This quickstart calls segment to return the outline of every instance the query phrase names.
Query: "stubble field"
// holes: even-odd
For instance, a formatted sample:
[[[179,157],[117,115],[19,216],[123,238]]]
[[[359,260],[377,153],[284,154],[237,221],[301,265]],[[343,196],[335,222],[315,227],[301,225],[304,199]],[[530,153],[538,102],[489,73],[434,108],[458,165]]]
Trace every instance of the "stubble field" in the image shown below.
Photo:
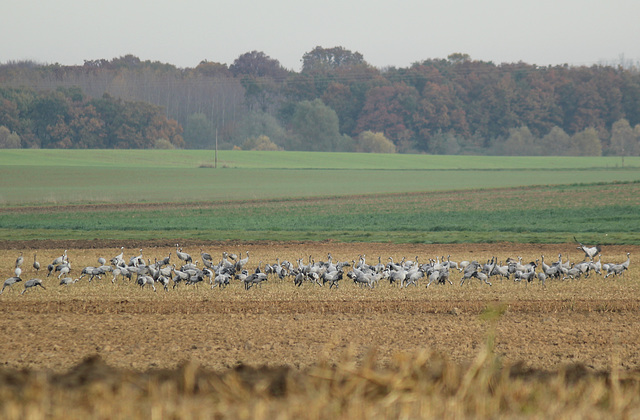
[[[114,285],[109,275],[89,283],[87,277],[70,286],[60,286],[56,275],[47,278],[43,269],[36,277],[31,265],[35,251],[43,266],[67,249],[74,279],[85,266],[95,266],[99,256],[109,259],[120,252],[119,245],[126,245],[125,259],[138,255],[141,247],[146,259],[165,258],[170,252],[175,263],[175,248],[161,241],[142,243],[106,243],[99,241],[4,243],[0,255],[2,278],[10,277],[15,259],[22,251],[25,258],[23,278],[41,277],[46,289],[29,289],[22,296],[23,284],[18,283],[0,295],[0,361],[5,379],[21,371],[52,375],[103,375],[168,370],[181,379],[189,366],[219,374],[254,369],[268,369],[265,375],[254,373],[247,381],[255,386],[256,378],[270,378],[273,372],[299,375],[322,366],[340,366],[345,361],[359,367],[375,352],[375,366],[391,367],[401,355],[429,354],[425,363],[442,358],[456,368],[471,365],[489,347],[493,362],[534,372],[558,372],[576,365],[585,376],[609,371],[613,368],[634,377],[640,369],[640,298],[640,278],[632,257],[631,269],[619,278],[596,276],[574,280],[522,283],[492,278],[492,287],[475,280],[460,287],[460,274],[452,274],[452,284],[426,286],[426,282],[404,289],[382,282],[374,289],[358,287],[345,277],[337,290],[308,283],[296,288],[291,279],[281,280],[273,277],[261,286],[245,290],[237,280],[224,289],[212,289],[209,284],[152,290],[118,279]],[[220,259],[223,251],[243,255],[249,250],[249,269],[284,260],[325,260],[330,251],[334,261],[352,261],[365,254],[368,262],[408,259],[422,261],[451,254],[451,260],[486,260],[494,256],[501,260],[521,256],[525,262],[545,256],[547,263],[557,260],[559,252],[576,263],[585,256],[571,244],[548,245],[528,244],[452,244],[448,245],[345,243],[228,243],[185,243],[184,250],[199,260],[201,248]],[[638,246],[607,246],[603,251],[603,262],[623,262],[627,252],[637,256]],[[17,405],[18,415],[24,414],[25,406]]]
[[[528,284],[493,278],[491,288],[475,279],[460,287],[460,274],[452,273],[453,285],[434,285],[426,289],[426,281],[403,290],[384,281],[375,289],[361,288],[345,277],[336,291],[310,283],[295,288],[291,278],[281,280],[274,277],[260,287],[245,290],[237,280],[225,289],[212,289],[208,283],[192,287],[182,285],[165,292],[159,284],[157,293],[119,278],[114,285],[109,274],[90,283],[87,277],[70,286],[59,286],[57,274],[47,278],[43,269],[37,277],[30,266],[35,250],[25,250],[24,278],[43,277],[46,289],[30,289],[22,296],[23,284],[18,283],[2,295],[0,330],[11,339],[0,344],[1,362],[8,367],[65,370],[92,354],[98,354],[114,366],[140,369],[173,367],[189,359],[209,368],[224,369],[240,364],[309,367],[327,350],[336,358],[349,345],[356,346],[360,355],[375,347],[384,361],[397,352],[427,348],[444,352],[457,362],[470,361],[486,338],[488,327],[479,315],[489,307],[504,307],[496,329],[496,352],[509,362],[523,361],[533,368],[554,369],[565,363],[580,362],[595,370],[610,367],[612,352],[616,352],[624,369],[640,369],[640,332],[637,328],[640,285],[634,264],[622,279],[597,275],[575,280],[551,280],[543,287],[538,281]],[[329,251],[335,261],[356,261],[361,254],[371,263],[377,263],[378,255],[386,263],[390,258],[422,261],[451,254],[452,260],[478,260],[483,262],[495,255],[502,261],[509,257],[532,261],[545,255],[547,264],[557,259],[560,252],[576,263],[584,258],[573,244],[550,245],[494,244],[416,245],[312,243],[207,244],[204,250],[221,258],[223,250],[241,255],[250,252],[249,269],[285,260],[325,261]],[[115,246],[106,248],[68,249],[73,278],[78,278],[83,267],[96,265],[99,256],[109,259],[121,251]],[[622,263],[627,253],[637,254],[637,246],[607,246],[604,259]],[[151,262],[171,254],[176,264],[175,247],[140,247]],[[5,262],[2,273],[6,279],[18,254],[14,249],[0,251],[0,260]],[[38,249],[38,260],[47,263],[63,253],[64,249]],[[200,246],[184,247],[197,260],[200,254]],[[127,257],[138,255],[138,247],[126,250]]]

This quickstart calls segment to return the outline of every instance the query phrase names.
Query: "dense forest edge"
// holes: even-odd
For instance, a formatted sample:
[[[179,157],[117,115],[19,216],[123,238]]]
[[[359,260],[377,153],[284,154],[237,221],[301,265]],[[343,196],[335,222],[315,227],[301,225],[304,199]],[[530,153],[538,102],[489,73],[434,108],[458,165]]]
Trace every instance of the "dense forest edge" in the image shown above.
[[[640,156],[640,70],[634,66],[610,65],[542,67],[521,62],[498,64],[474,60],[466,54],[454,53],[443,59],[429,59],[404,68],[376,68],[368,64],[360,53],[340,47],[329,48],[317,47],[303,55],[300,72],[285,69],[277,60],[255,50],[241,55],[230,65],[204,60],[193,68],[179,68],[170,64],[146,61],[131,55],[110,59],[87,60],[80,67],[24,61],[0,63],[0,148],[157,149],[218,149],[490,155],[553,156]]]

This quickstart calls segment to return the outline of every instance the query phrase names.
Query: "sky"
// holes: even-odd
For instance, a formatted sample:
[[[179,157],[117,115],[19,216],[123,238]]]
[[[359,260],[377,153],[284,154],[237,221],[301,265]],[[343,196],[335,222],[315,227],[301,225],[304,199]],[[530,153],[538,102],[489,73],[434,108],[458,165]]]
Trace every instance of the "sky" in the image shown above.
[[[173,64],[181,68],[194,67],[204,60],[229,64],[241,55],[254,50],[261,51],[291,70],[300,71],[302,55],[318,46],[329,48],[339,46],[362,54],[367,62],[376,67],[407,67],[416,62],[434,58],[445,58],[452,53],[467,53],[472,59],[502,63],[524,62],[541,66],[563,64],[575,65],[618,64],[621,58],[636,64],[640,63],[640,0],[400,0],[392,1],[370,0],[272,0],[268,1],[226,0],[19,0],[0,0],[0,63],[25,60],[66,65],[82,65],[84,60],[107,59],[133,54],[141,59]]]

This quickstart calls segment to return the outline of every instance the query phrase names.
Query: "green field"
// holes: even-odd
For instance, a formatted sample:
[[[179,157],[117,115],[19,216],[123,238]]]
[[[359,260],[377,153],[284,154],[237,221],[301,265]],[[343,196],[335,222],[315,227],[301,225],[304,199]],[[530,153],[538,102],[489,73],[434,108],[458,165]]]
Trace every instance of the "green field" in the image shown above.
[[[218,168],[260,169],[340,169],[353,170],[357,169],[390,170],[460,170],[551,169],[617,169],[622,167],[640,170],[640,157],[624,157],[624,166],[620,157],[514,157],[421,155],[306,152],[218,151]],[[46,149],[36,150],[13,149],[0,151],[0,166],[73,167],[173,168],[187,169],[214,164],[214,151],[210,150],[72,150]]]
[[[623,168],[621,158],[503,157],[351,154],[220,151],[217,170],[209,166],[213,151],[176,151],[10,150],[0,152],[0,234],[5,239],[138,239],[171,238],[263,240],[323,240],[413,242],[566,242],[576,233],[585,241],[604,243],[640,243],[640,158],[625,158]]]
[[[47,205],[61,205],[85,203],[143,203],[278,199],[307,197],[482,189],[542,185],[640,181],[640,158],[625,158],[625,167],[621,167],[619,158],[480,157],[474,156],[390,155],[374,154],[224,151],[219,153],[218,168],[201,167],[207,158],[212,159],[212,151],[78,150],[5,150],[0,153],[0,206]]]

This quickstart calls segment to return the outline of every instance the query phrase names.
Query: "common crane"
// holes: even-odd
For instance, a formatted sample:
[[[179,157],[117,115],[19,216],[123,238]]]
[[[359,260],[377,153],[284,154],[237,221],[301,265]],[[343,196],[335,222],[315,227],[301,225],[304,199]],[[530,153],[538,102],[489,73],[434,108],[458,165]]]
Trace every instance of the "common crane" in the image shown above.
[[[121,275],[123,279],[126,278],[130,281],[132,277],[132,272],[127,269],[126,267],[122,266],[116,266],[112,271],[113,276],[112,281],[113,284],[117,280],[117,276]]]
[[[428,288],[434,281],[438,284],[445,284],[446,282],[453,283],[449,279],[449,269],[446,267],[441,267],[440,269],[432,271],[429,276],[429,283],[425,286]]]
[[[267,275],[264,273],[258,272],[260,273],[255,273],[248,276],[245,280],[245,289],[248,290],[253,286],[256,285],[262,285],[262,282],[267,281],[268,279]]]
[[[630,264],[630,253],[627,253],[627,259],[625,262],[618,264],[609,264],[608,271],[607,269],[608,272],[605,277],[606,278],[612,275],[616,276],[620,275],[624,276],[624,271],[628,270],[628,268]]]
[[[168,277],[163,275],[159,275],[156,281],[157,282],[163,285],[164,290],[167,291],[168,291],[168,286],[170,281]]]
[[[585,261],[587,257],[592,261],[594,257],[601,252],[601,249],[599,245],[597,245],[590,247],[587,246],[578,241],[574,235],[574,240],[580,245],[576,248],[582,250],[585,254]]]
[[[544,255],[541,255],[541,266],[543,271],[545,272],[551,267],[545,263],[544,260]]]
[[[620,264],[613,264],[609,266],[609,268],[608,272],[605,276],[605,278],[607,278],[612,275],[617,276],[621,275],[623,276],[626,269],[624,265]]]
[[[378,264],[375,265],[371,267],[376,273],[382,272],[385,268],[385,265],[381,263],[381,258],[379,255],[378,260]]]
[[[69,273],[71,269],[70,261],[66,260],[68,261],[64,264],[59,265],[56,267],[56,271],[59,271],[60,273],[58,276],[58,280],[59,278],[60,280],[61,276],[69,274]]]
[[[545,282],[547,277],[545,272],[540,272],[537,274],[538,280],[543,284],[541,285],[545,286]]]
[[[189,280],[190,276],[189,274],[180,270],[176,270],[175,265],[176,264],[172,265],[173,273],[172,281],[174,282],[173,288],[175,288],[179,283],[183,281],[186,282]]]
[[[29,288],[34,288],[38,286],[46,290],[46,289],[42,284],[42,280],[40,279],[34,278],[25,282],[24,286],[24,290],[21,293],[21,295],[25,293]]]
[[[372,271],[370,275],[357,268],[354,266],[353,270],[348,273],[347,276],[353,279],[354,283],[360,285],[360,287],[367,286],[372,289],[374,288],[376,283],[379,278],[375,277],[376,273],[375,275]]]
[[[490,274],[491,276],[495,275],[499,275],[503,278],[509,279],[510,277],[509,265],[504,265],[504,266],[495,264],[496,265],[493,270]]]
[[[141,249],[139,250],[140,254],[137,256],[131,257],[129,263],[130,266],[136,266],[145,265],[144,259],[143,256],[143,250]]]
[[[459,266],[457,262],[453,261],[450,260],[450,255],[448,255],[447,258],[447,262],[446,264],[449,269],[453,269],[451,268],[458,269],[459,271]]]
[[[7,287],[12,288],[13,285],[18,282],[22,281],[22,279],[18,277],[11,277],[6,280],[5,281],[3,285],[2,290],[0,290],[0,294],[2,294]]]
[[[303,284],[305,278],[305,274],[303,273],[298,269],[294,269],[292,273],[294,280],[293,279],[294,285],[295,285],[299,287]],[[243,270],[243,272],[245,271],[247,270]],[[244,279],[241,280],[244,281]],[[245,278],[246,280],[246,275]]]
[[[192,258],[188,253],[182,252],[182,248],[179,248],[179,244],[176,244],[176,254],[178,258],[186,263],[192,262]]]
[[[137,280],[138,286],[139,284],[142,289],[146,285],[150,285],[153,289],[154,292],[157,292],[156,288],[154,283],[155,283],[154,279],[150,276],[146,275],[140,275]]]
[[[212,255],[206,252],[201,248],[200,250],[201,256],[204,262],[205,260],[212,261]]]
[[[124,247],[121,247],[121,253],[117,255],[110,260],[113,265],[116,266],[124,265]]]
[[[516,272],[514,277],[514,281],[519,281],[523,280],[527,283],[531,282],[536,277],[536,273],[535,270],[531,270],[527,271],[518,271]]]
[[[162,266],[168,266],[170,263],[171,255],[171,251],[168,256],[164,258],[160,261]]]
[[[223,273],[225,274],[220,274],[216,276],[211,287],[213,290],[216,286],[220,288],[221,288],[225,287],[229,285],[231,275],[227,273]]]
[[[39,262],[37,260],[37,250],[34,255],[34,261],[32,266],[36,272],[36,274],[38,273],[41,266]]]
[[[343,277],[343,271],[344,270],[340,269],[335,271],[330,272],[326,272],[322,274],[322,278],[323,284],[327,283],[327,281],[330,285],[330,290],[334,285],[337,289],[338,287],[338,283]]]
[[[625,267],[625,270],[628,270],[630,263],[630,253],[627,253],[627,260],[621,264]]]
[[[24,260],[23,256],[23,252],[20,252],[20,254],[17,258],[15,262],[15,267],[18,268],[22,266]]]
[[[54,266],[57,266],[62,264],[66,262],[64,261],[67,261],[67,251],[69,250],[65,250],[62,256],[58,257],[53,260],[51,264]]]
[[[580,272],[579,276],[580,275],[585,275],[585,277],[589,277],[590,271],[592,267],[593,261],[583,261],[579,263],[578,263],[573,266],[573,268],[579,270]]]
[[[578,267],[574,265],[574,266],[567,270],[566,276],[567,276],[572,279],[576,279],[580,277],[582,273],[582,270]],[[563,280],[567,278],[567,277],[564,277]]]
[[[492,285],[488,280],[487,274],[485,274],[484,269],[481,271],[478,269],[482,268],[478,262],[473,261],[464,269],[463,274],[460,285],[462,286],[467,278],[469,281],[473,277],[477,278],[490,286]],[[494,257],[492,266],[488,267],[488,273],[492,272],[497,262]]]
[[[601,254],[598,254],[598,260],[596,261],[591,261],[590,264],[590,271],[594,271],[598,274],[602,274],[602,271]]]
[[[398,282],[400,286],[401,289],[407,276],[407,273],[403,267],[398,266],[398,268],[399,269],[390,271],[389,276],[389,280],[390,284],[395,284],[393,283]]]
[[[236,271],[241,271],[248,262],[249,260],[249,251],[245,251],[246,253],[246,257],[242,259],[236,261],[235,265]]]
[[[101,266],[102,267],[86,267],[82,270],[81,275],[78,280],[82,279],[86,275],[90,276],[88,281],[90,282],[96,277],[100,280],[102,275],[106,274],[106,270]],[[62,274],[62,272],[59,277],[59,279]]]
[[[65,277],[61,279],[59,284],[62,285],[68,286],[68,285],[76,283],[79,279],[79,278],[74,280],[73,278],[69,277]]]
[[[408,287],[411,283],[412,284],[417,287],[417,282],[422,278],[425,276],[425,272],[423,271],[421,267],[415,267],[415,268],[407,272],[406,279],[405,277],[404,287]],[[403,286],[401,283],[401,287]]]

